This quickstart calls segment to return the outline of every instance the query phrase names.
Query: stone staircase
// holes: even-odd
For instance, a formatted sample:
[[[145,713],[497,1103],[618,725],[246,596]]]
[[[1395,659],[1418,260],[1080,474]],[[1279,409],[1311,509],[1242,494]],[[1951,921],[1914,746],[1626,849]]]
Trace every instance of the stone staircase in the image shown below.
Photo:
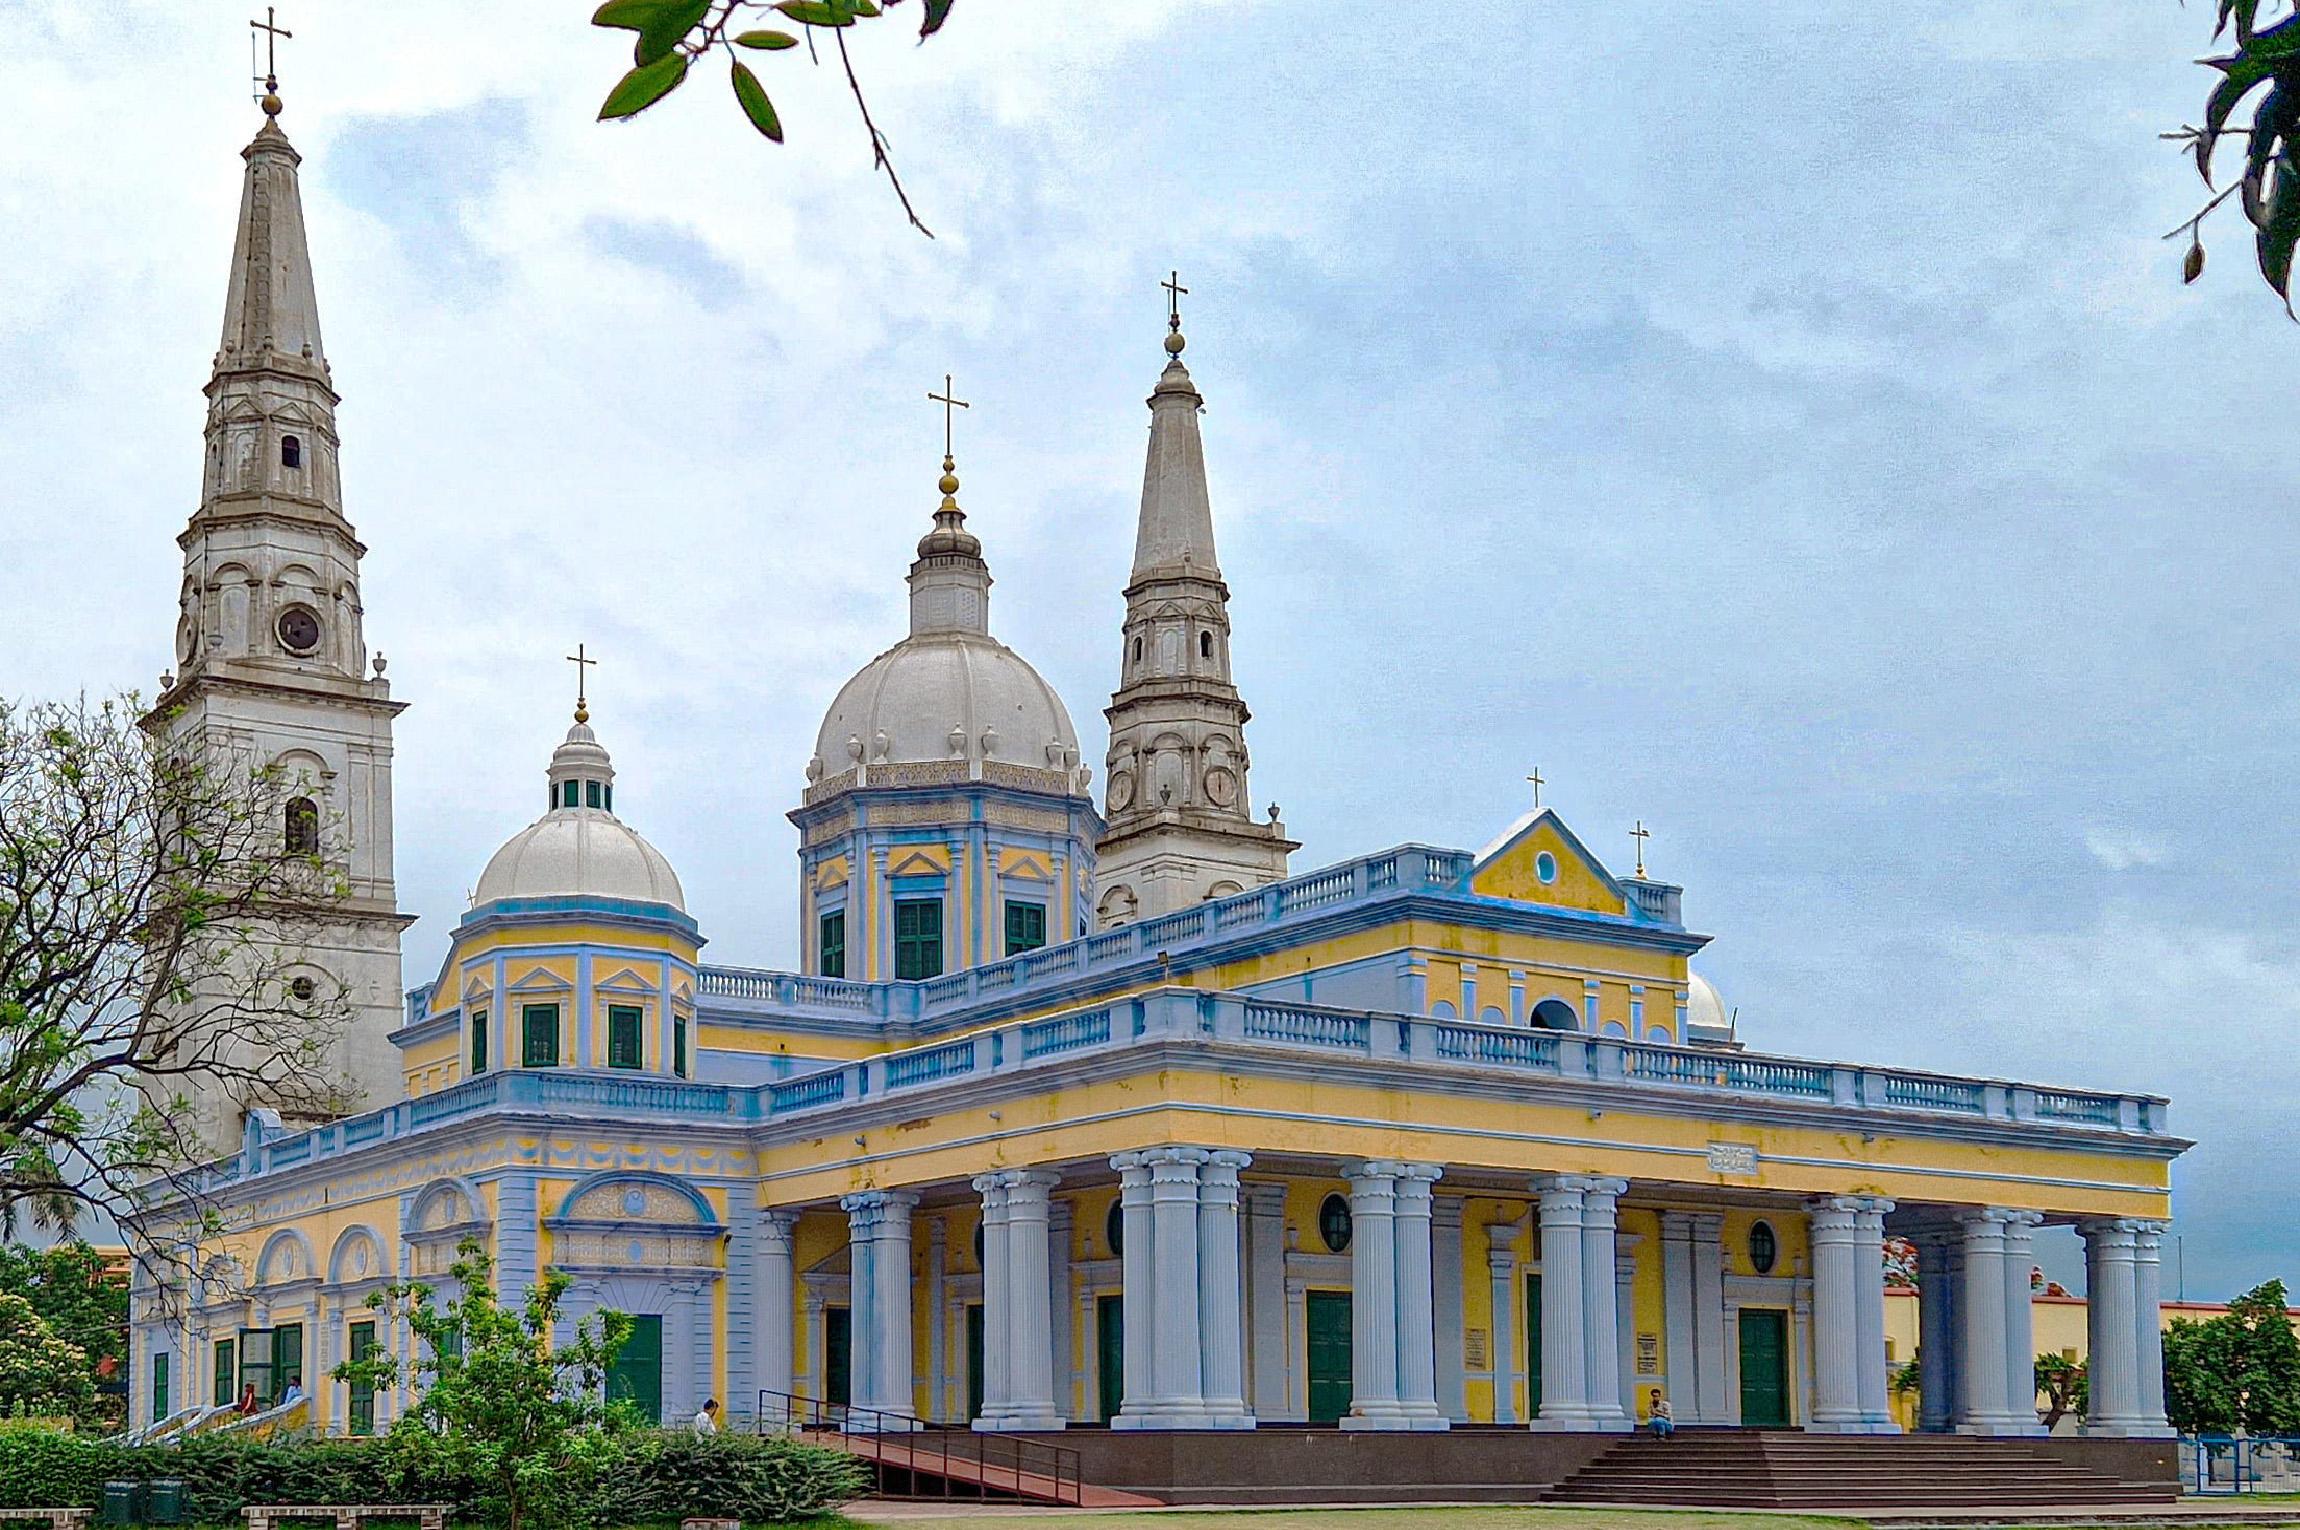
[[[2069,1463],[2025,1442],[1946,1435],[1832,1436],[1793,1432],[1684,1430],[1668,1441],[1641,1435],[1622,1439],[1548,1492],[1547,1501],[1847,1511],[2042,1506],[2066,1507],[2170,1503],[2181,1495],[2176,1481],[2127,1482]]]

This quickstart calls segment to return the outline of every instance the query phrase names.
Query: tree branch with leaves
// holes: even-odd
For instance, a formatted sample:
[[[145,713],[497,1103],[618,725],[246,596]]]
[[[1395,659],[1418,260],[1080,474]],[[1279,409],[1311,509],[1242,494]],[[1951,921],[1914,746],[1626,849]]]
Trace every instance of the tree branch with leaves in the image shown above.
[[[2218,0],[2214,40],[2233,34],[2235,52],[2199,61],[2222,76],[2206,101],[2203,123],[2161,136],[2191,148],[2199,172],[2208,188],[2215,187],[2214,153],[2223,138],[2237,131],[2238,108],[2265,85],[2245,131],[2246,151],[2242,176],[2214,194],[2194,216],[2164,235],[2167,240],[2186,236],[2189,242],[2183,265],[2184,281],[2195,282],[2204,270],[2205,253],[2201,235],[2204,222],[2234,194],[2254,231],[2256,256],[2262,276],[2293,315],[2290,285],[2295,246],[2300,243],[2300,145],[2293,136],[2300,127],[2300,5],[2270,26],[2259,26],[2264,0]]]
[[[934,237],[915,210],[895,168],[889,140],[875,122],[848,49],[847,32],[859,22],[877,20],[901,6],[902,0],[679,0],[609,0],[592,15],[593,26],[636,32],[633,67],[615,84],[599,111],[600,120],[628,120],[663,100],[685,82],[693,66],[721,50],[729,58],[731,91],[746,119],[766,140],[784,142],[784,125],[749,57],[783,53],[804,46],[817,64],[816,36],[827,35],[836,51],[871,147],[874,170],[884,172],[910,224],[927,237]],[[954,0],[921,0],[920,42],[934,36],[948,19]],[[767,20],[770,12],[801,28],[798,34],[778,28],[748,26],[750,20]]]
[[[348,890],[311,823],[313,787],[199,735],[169,739],[163,717],[139,718],[133,698],[97,703],[0,704],[0,1221],[12,1227],[25,1212],[58,1229],[72,1225],[83,1206],[102,1206],[133,1236],[154,1194],[173,1202],[168,1219],[182,1233],[198,1195],[186,1171],[208,1148],[194,1099],[270,1106],[320,1117],[339,1110],[349,1083],[328,1077],[329,1054],[350,1009],[340,984],[301,954]]]

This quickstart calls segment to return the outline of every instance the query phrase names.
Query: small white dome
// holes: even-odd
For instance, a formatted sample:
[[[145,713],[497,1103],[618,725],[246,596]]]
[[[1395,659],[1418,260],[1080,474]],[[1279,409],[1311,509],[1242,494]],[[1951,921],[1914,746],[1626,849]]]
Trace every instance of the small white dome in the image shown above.
[[[635,831],[603,809],[556,808],[512,838],[493,856],[478,881],[473,900],[480,905],[500,899],[588,896],[667,904],[684,913],[683,890],[667,859]]]
[[[588,711],[579,705],[574,724],[554,754],[547,774],[551,806],[544,816],[501,846],[484,869],[473,895],[475,905],[510,899],[588,896],[664,904],[684,913],[683,890],[666,857],[612,813],[614,772],[609,755],[588,725]]]
[[[1698,974],[1689,974],[1687,1021],[1688,1027],[1700,1027],[1723,1031],[1730,1028],[1731,1017],[1719,992],[1707,979]]]
[[[839,775],[856,767],[938,761],[989,761],[1068,774],[1080,763],[1077,736],[1061,698],[1025,659],[983,632],[941,631],[913,635],[876,658],[841,688],[820,729],[810,779]]]

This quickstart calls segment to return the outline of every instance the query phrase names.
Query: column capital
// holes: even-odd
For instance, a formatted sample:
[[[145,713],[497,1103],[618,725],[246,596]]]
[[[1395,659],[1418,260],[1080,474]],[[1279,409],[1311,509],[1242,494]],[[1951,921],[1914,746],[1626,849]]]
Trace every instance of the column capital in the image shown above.
[[[997,1170],[974,1176],[970,1182],[972,1188],[981,1195],[986,1208],[1004,1201],[1007,1187],[1004,1174]]]
[[[1485,1228],[1491,1254],[1506,1255],[1514,1261],[1514,1247],[1521,1225],[1515,1221],[1486,1223]]]
[[[1210,1152],[1207,1161],[1210,1166],[1235,1172],[1249,1167],[1252,1162],[1252,1155],[1246,1151],[1231,1149],[1218,1149]]]
[[[2086,1243],[2089,1252],[2095,1252],[2102,1257],[2129,1260],[2134,1256],[2139,1244],[2140,1224],[2132,1218],[2090,1218],[2077,1222],[2077,1230]]]
[[[1210,1156],[1208,1150],[1199,1147],[1169,1145],[1142,1150],[1138,1161],[1156,1171],[1163,1169],[1186,1168],[1192,1171],[1190,1176],[1194,1181],[1197,1168],[1207,1162]]]
[[[1427,1184],[1433,1184],[1443,1177],[1443,1166],[1438,1164],[1406,1162],[1399,1165],[1396,1172],[1399,1179]]]
[[[1409,1166],[1398,1160],[1354,1160],[1345,1162],[1342,1166],[1342,1175],[1355,1186],[1361,1180],[1394,1180],[1406,1171]]]
[[[1049,1191],[1061,1181],[1061,1174],[1057,1170],[1042,1168],[1027,1168],[1003,1171],[996,1176],[1009,1195],[1010,1200],[1044,1202]]]
[[[794,1231],[797,1215],[795,1211],[776,1208],[760,1210],[757,1222],[757,1229],[767,1246],[787,1248]]]

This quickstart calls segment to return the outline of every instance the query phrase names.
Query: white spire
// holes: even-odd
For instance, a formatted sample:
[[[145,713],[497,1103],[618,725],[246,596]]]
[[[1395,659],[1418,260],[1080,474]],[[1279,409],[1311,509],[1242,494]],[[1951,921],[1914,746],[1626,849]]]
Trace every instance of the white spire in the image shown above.
[[[1203,401],[1179,355],[1179,330],[1169,336],[1170,359],[1148,402],[1152,415],[1131,583],[1153,577],[1189,575],[1220,579],[1198,417]]]
[[[218,373],[270,366],[327,379],[327,370],[310,259],[303,225],[297,169],[300,159],[274,117],[269,116],[243,152],[246,168],[217,369]]]

